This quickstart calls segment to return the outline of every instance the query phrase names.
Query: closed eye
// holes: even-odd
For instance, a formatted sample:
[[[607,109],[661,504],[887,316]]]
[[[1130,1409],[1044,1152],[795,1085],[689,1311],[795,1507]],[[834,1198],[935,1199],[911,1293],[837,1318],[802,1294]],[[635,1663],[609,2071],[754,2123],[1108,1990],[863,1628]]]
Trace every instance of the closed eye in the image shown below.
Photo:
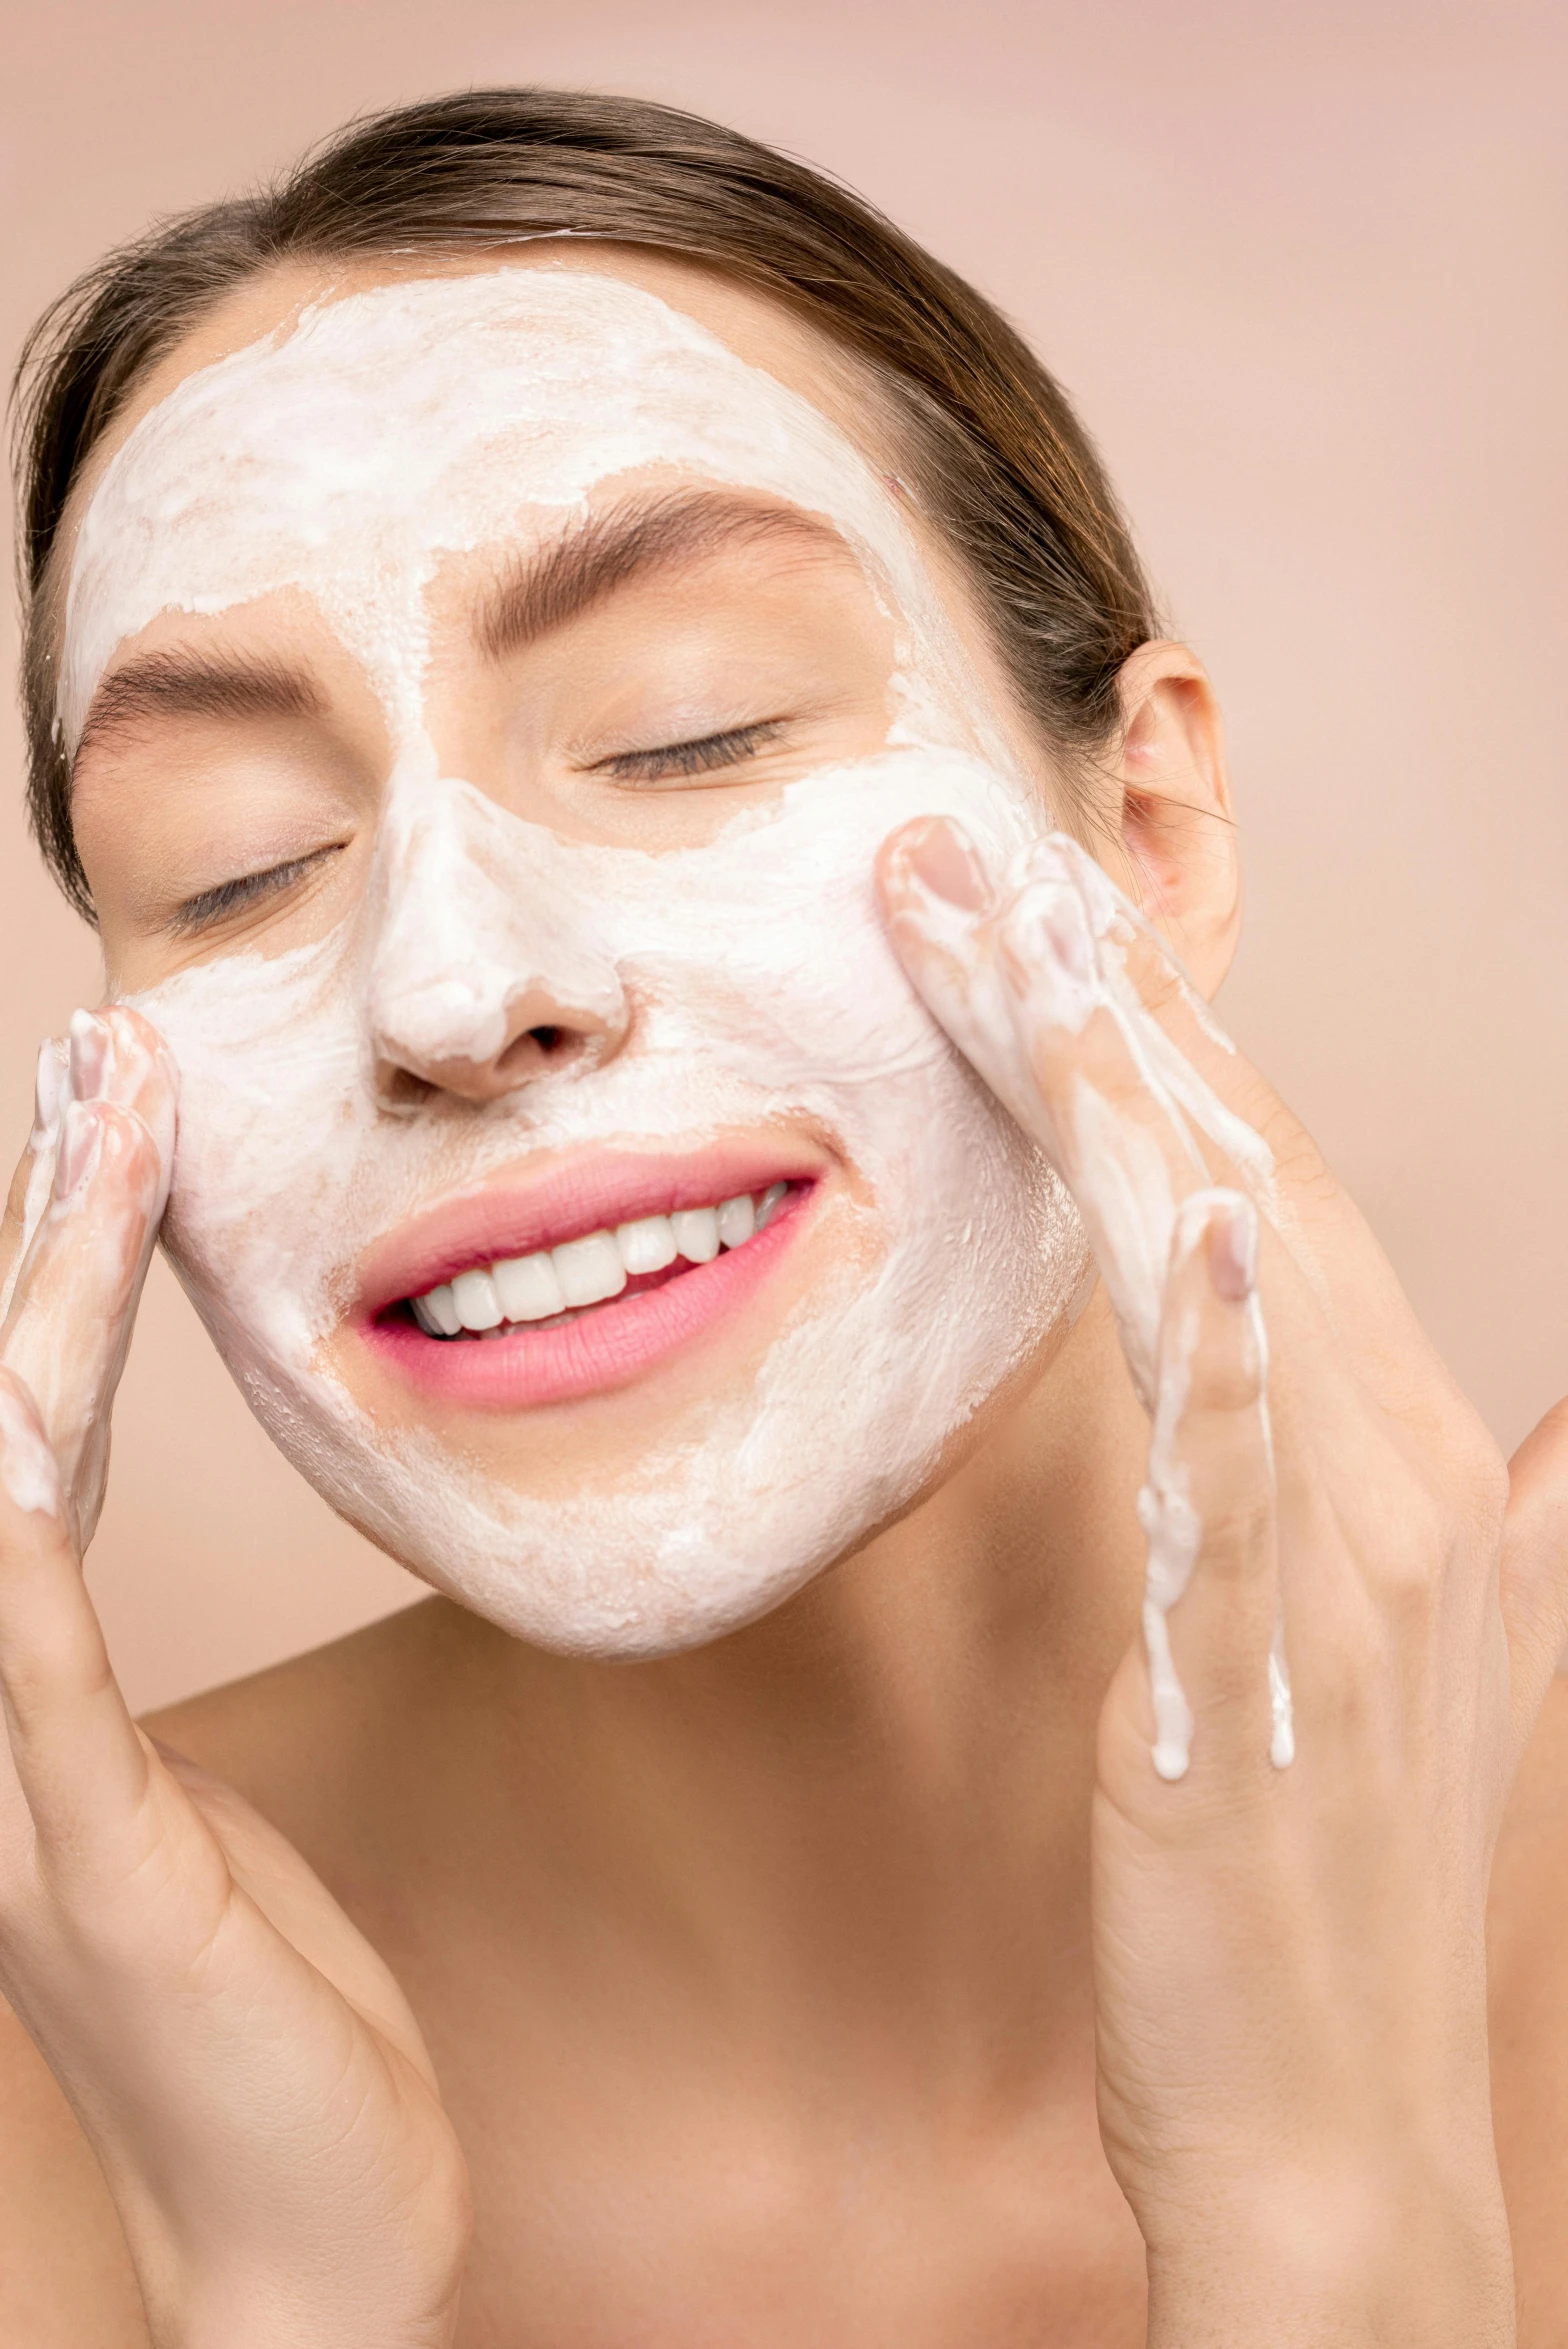
[[[323,858],[340,852],[337,844],[264,870],[230,879],[181,903],[168,925],[171,935],[183,938],[198,935],[235,913],[286,890]]]
[[[650,784],[681,780],[739,765],[773,742],[784,730],[782,721],[769,721],[651,749],[621,754],[597,762],[593,770],[617,781]]]

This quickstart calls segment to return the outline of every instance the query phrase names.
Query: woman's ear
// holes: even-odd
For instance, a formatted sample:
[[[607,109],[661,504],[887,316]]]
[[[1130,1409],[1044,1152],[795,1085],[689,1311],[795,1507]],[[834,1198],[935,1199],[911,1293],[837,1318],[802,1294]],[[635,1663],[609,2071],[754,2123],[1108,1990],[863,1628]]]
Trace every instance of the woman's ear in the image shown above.
[[[1164,933],[1204,995],[1213,995],[1230,965],[1240,928],[1241,877],[1220,714],[1205,668],[1188,647],[1159,639],[1138,647],[1121,669],[1122,738],[1118,753],[1106,767],[1107,779],[1120,789],[1120,806],[1114,813],[1128,870],[1121,878],[1151,921]]]

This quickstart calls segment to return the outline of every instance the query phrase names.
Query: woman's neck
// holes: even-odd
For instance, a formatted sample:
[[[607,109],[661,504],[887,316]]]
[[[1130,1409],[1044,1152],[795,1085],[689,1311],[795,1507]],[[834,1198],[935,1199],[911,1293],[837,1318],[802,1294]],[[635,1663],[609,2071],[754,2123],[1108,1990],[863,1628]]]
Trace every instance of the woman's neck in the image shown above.
[[[1088,1832],[1096,1718],[1107,1679],[1136,1628],[1140,1565],[1133,1505],[1145,1439],[1102,1296],[1096,1297],[1054,1363],[929,1502],[760,1623],[711,1646],[655,1663],[617,1666],[541,1655],[451,1607],[432,1608],[421,1796],[455,1882],[482,1888],[486,1945],[516,1933],[529,1961],[607,1984],[606,1994],[718,2018],[763,2061],[786,2061],[796,2077],[902,2069],[960,2102],[1039,2091],[1041,2070],[1081,2073],[1091,2059],[1087,1921]]]

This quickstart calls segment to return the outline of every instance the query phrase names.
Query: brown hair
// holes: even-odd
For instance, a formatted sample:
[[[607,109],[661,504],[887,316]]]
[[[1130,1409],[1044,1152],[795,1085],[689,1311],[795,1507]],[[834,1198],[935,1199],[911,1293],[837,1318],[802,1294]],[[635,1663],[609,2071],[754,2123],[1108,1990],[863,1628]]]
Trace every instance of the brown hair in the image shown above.
[[[781,302],[871,369],[905,429],[912,488],[964,563],[1021,702],[1056,747],[1085,757],[1112,740],[1118,723],[1117,671],[1156,629],[1149,590],[1099,459],[1060,388],[993,306],[852,193],[802,163],[703,119],[640,100],[504,87],[445,96],[351,123],[273,187],[180,216],[106,258],[51,305],[26,342],[15,383],[31,820],[46,859],[73,904],[93,918],[71,820],[69,763],[55,723],[55,641],[46,587],[62,512],[87,458],[144,374],[208,311],[248,278],[278,261],[481,249],[554,232],[632,243],[690,258]]]

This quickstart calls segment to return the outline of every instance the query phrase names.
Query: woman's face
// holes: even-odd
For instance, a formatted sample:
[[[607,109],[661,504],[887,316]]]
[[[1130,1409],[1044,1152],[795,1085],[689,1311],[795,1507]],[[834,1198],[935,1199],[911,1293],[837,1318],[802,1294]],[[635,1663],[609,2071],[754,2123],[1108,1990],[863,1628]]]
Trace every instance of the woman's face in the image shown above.
[[[892,827],[920,813],[953,813],[998,864],[1047,823],[1037,775],[964,593],[883,457],[866,385],[772,307],[678,265],[549,245],[503,266],[253,287],[163,365],[85,485],[67,568],[59,719],[76,757],[76,819],[114,989],[166,1035],[182,1071],[179,1137],[165,1245],[247,1398],[282,1448],[333,1504],[422,1576],[507,1629],[557,1649],[651,1655],[713,1637],[764,1611],[918,1499],[998,1387],[1050,1343],[1085,1267],[1083,1236],[1061,1185],[945,1040],[902,976],[874,909],[872,856]]]

